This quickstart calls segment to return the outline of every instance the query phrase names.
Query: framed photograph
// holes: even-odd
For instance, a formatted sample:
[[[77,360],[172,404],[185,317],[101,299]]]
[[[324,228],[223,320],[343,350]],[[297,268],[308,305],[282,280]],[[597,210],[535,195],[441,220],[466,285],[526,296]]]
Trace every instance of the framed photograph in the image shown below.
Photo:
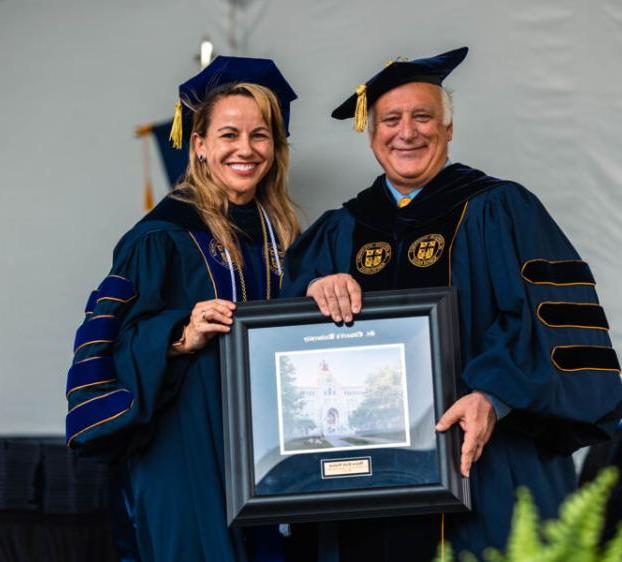
[[[362,311],[351,324],[335,324],[320,313],[312,298],[257,301],[238,305],[231,333],[221,339],[222,390],[225,445],[227,517],[229,525],[239,525],[332,520],[468,510],[470,505],[468,480],[459,474],[460,430],[456,427],[442,435],[434,430],[435,423],[456,398],[456,387],[460,358],[456,293],[452,288],[423,289],[365,293]]]

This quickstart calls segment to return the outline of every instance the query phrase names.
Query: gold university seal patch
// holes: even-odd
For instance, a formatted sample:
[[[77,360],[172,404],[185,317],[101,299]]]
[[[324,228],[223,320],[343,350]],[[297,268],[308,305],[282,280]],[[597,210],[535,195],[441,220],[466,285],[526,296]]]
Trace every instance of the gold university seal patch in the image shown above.
[[[415,240],[410,246],[408,250],[408,257],[411,263],[417,267],[429,267],[438,261],[442,254],[445,246],[445,240],[443,236],[439,234],[429,234]]]
[[[224,247],[213,237],[209,244],[208,249],[213,259],[220,265],[229,270],[229,266]],[[237,267],[235,263],[233,263],[234,270],[237,270]]]
[[[373,242],[368,243],[361,247],[356,256],[356,265],[357,269],[360,273],[369,275],[377,273],[382,270],[391,259],[392,251],[391,246],[385,242]]]

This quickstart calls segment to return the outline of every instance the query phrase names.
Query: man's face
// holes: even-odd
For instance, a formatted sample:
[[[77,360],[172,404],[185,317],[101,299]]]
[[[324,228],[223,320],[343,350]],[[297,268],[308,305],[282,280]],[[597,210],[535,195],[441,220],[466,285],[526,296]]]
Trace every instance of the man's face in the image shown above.
[[[407,193],[426,184],[441,170],[447,158],[448,144],[452,137],[452,124],[443,125],[443,107],[440,87],[426,83],[409,83],[393,89],[381,96],[374,104],[374,120],[370,134],[370,145],[374,154],[393,186],[403,193]]]

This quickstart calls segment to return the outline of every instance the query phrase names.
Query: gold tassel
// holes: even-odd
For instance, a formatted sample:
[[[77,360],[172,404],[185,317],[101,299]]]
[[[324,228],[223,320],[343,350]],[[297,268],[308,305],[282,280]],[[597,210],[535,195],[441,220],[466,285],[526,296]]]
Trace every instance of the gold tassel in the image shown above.
[[[146,178],[144,188],[144,210],[147,212],[153,209],[154,205],[154,200],[153,187],[150,178]]]
[[[356,89],[357,99],[354,117],[354,129],[358,132],[363,132],[367,126],[368,120],[366,86],[365,84],[361,84]]]
[[[152,210],[154,206],[154,195],[150,172],[150,154],[149,149],[150,137],[146,135],[142,137],[143,139],[143,160],[144,182],[143,203],[145,212]]]
[[[142,125],[139,125],[135,127],[135,133],[136,137],[141,138],[145,136],[151,135],[153,132],[153,124],[146,124]]]
[[[175,149],[181,149],[182,147],[183,130],[182,123],[182,106],[180,100],[176,104],[174,117],[170,133],[169,140],[172,141],[172,144]]]

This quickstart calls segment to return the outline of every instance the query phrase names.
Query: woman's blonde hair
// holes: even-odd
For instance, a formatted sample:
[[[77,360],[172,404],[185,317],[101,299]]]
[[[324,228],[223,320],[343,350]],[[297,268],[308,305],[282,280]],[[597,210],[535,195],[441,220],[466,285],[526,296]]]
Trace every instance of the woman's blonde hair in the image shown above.
[[[289,164],[289,152],[284,121],[276,96],[267,88],[256,84],[246,83],[224,85],[212,91],[203,103],[197,107],[194,113],[191,140],[189,150],[189,160],[184,179],[178,187],[176,197],[193,204],[216,240],[230,252],[235,262],[239,264],[243,263],[236,226],[228,218],[229,203],[225,187],[219,185],[215,182],[205,161],[199,161],[192,140],[195,132],[203,138],[208,129],[216,102],[225,97],[238,95],[252,98],[257,104],[263,118],[271,130],[274,144],[274,160],[272,166],[257,187],[255,198],[265,209],[269,216],[279,242],[281,250],[285,251],[292,243],[300,232],[300,227],[287,186],[287,175]]]

